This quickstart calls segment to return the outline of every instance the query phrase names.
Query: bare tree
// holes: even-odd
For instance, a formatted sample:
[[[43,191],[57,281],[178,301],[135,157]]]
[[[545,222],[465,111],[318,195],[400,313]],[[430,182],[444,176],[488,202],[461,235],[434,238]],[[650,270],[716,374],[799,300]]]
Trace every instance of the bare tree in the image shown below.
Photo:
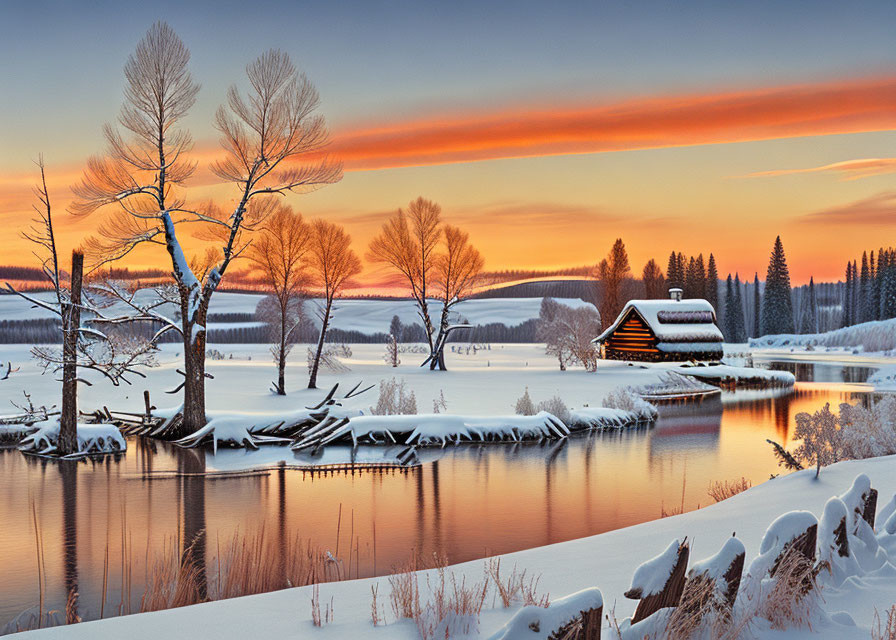
[[[589,371],[595,371],[597,367],[598,353],[592,341],[599,333],[601,328],[600,315],[592,306],[572,308],[545,298],[537,326],[538,339],[546,343],[546,354],[557,358],[562,371],[572,364],[581,364]]]
[[[178,126],[195,101],[198,88],[187,68],[190,53],[168,24],[158,23],[151,28],[125,66],[125,102],[118,122],[130,135],[126,141],[113,126],[106,126],[107,157],[92,159],[82,183],[74,189],[77,198],[71,212],[85,216],[108,205],[117,208],[99,228],[99,238],[90,246],[102,263],[125,256],[142,243],[162,244],[169,254],[180,308],[180,322],[166,321],[164,331],[177,330],[183,338],[185,375],[183,421],[170,435],[177,438],[195,432],[205,424],[205,368],[206,320],[209,304],[231,262],[248,246],[243,233],[254,229],[270,210],[270,201],[262,196],[306,191],[341,179],[341,166],[324,158],[311,163],[292,162],[299,156],[322,150],[329,137],[323,118],[312,114],[318,106],[318,93],[304,75],[299,75],[286,53],[271,50],[246,67],[250,89],[245,99],[234,86],[228,92],[227,105],[217,109],[216,126],[221,134],[225,157],[210,167],[217,177],[238,187],[237,203],[229,215],[216,207],[189,209],[177,190],[196,168],[184,157],[191,147],[190,135]],[[176,232],[183,223],[204,223],[218,242],[202,270],[198,274],[188,260]]]
[[[441,207],[433,202],[420,197],[409,204],[407,210],[399,209],[384,223],[379,234],[371,241],[367,257],[371,262],[389,265],[402,276],[409,288],[425,331],[430,351],[430,359],[434,356],[433,324],[429,314],[428,299],[432,282],[432,275],[437,263],[437,247],[442,235],[441,222]]]
[[[452,307],[469,296],[473,290],[484,265],[484,261],[479,251],[469,243],[469,234],[456,227],[445,224],[443,232],[445,243],[445,251],[437,256],[435,272],[435,289],[442,304],[442,308],[438,332],[434,345],[433,353],[428,360],[431,370],[437,369],[446,370],[444,359],[444,347],[451,330],[465,325],[451,325],[449,321]]]
[[[321,328],[317,347],[311,364],[308,389],[316,388],[317,377],[326,334],[332,311],[333,300],[340,295],[348,279],[361,271],[361,262],[351,248],[351,238],[340,225],[318,219],[312,221],[306,260],[305,264],[309,270],[312,283],[321,289],[324,297],[324,304],[320,311]]]
[[[274,313],[269,323],[274,327],[272,334],[275,343],[271,351],[278,369],[278,379],[274,389],[278,395],[285,395],[285,362],[294,342],[294,334],[304,320],[302,309],[302,292],[307,283],[307,273],[304,267],[304,259],[307,253],[309,230],[301,215],[292,211],[289,206],[278,204],[273,212],[264,222],[247,254],[257,268],[266,287],[270,290]]]
[[[103,313],[106,304],[100,287],[93,297],[83,286],[83,253],[77,250],[72,253],[72,266],[68,283],[64,282],[64,274],[60,267],[50,197],[46,182],[45,166],[41,157],[37,163],[40,173],[40,182],[34,191],[40,204],[34,208],[38,215],[31,229],[22,234],[39,248],[35,253],[41,261],[42,270],[50,284],[54,300],[48,301],[17,291],[7,283],[7,288],[35,305],[52,312],[59,318],[62,335],[62,349],[40,346],[32,347],[32,354],[46,371],[62,372],[62,400],[59,434],[56,449],[62,455],[74,453],[78,450],[77,425],[78,414],[77,395],[79,383],[91,384],[78,376],[78,368],[85,368],[99,372],[115,385],[128,381],[127,376],[133,374],[143,376],[138,367],[154,365],[152,342],[128,338],[119,334],[102,332],[90,325],[109,320]]]

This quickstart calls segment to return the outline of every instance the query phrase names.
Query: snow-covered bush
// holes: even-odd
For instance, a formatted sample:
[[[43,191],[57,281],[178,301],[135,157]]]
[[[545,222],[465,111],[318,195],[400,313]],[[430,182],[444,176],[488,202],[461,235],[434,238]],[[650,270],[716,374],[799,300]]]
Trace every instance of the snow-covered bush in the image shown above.
[[[386,349],[383,358],[387,365],[396,368],[400,364],[399,351],[399,346],[396,338],[394,334],[390,334],[386,343]]]
[[[838,423],[838,418],[830,410],[830,404],[826,403],[822,409],[812,414],[801,412],[795,416],[796,428],[794,432],[794,439],[802,442],[793,453],[794,458],[803,463],[816,466],[816,477],[818,477],[821,467],[837,462],[844,458],[842,442],[842,435]]]
[[[602,403],[604,407],[626,411],[644,416],[656,416],[656,410],[651,404],[641,398],[635,390],[630,387],[618,387],[609,393]]]
[[[535,415],[537,411],[529,393],[528,387],[526,387],[523,395],[516,401],[514,410],[517,415]]]
[[[320,370],[324,370],[333,373],[347,373],[351,369],[339,358],[349,358],[353,355],[351,349],[348,345],[342,344],[326,344],[321,351],[319,365]],[[307,365],[310,372],[312,370],[315,353],[313,349],[309,347],[307,353]]]
[[[549,298],[544,298],[537,324],[537,338],[546,344],[546,354],[557,358],[561,370],[566,370],[568,365],[581,364],[587,371],[596,371],[599,352],[591,341],[600,334],[601,326],[600,314],[594,307],[588,306],[573,308],[557,303]]]
[[[408,391],[404,380],[399,381],[395,378],[380,381],[380,394],[376,406],[369,409],[373,415],[417,415],[416,397],[413,391]]]
[[[444,395],[444,390],[439,390],[439,396],[433,400],[433,413],[436,414],[444,412],[447,410],[447,401]]]
[[[842,437],[843,452],[846,458],[859,459],[896,454],[896,397],[886,396],[867,409],[859,404],[853,405],[846,403],[841,404],[839,420]]]
[[[536,407],[536,412],[545,411],[553,415],[558,418],[566,424],[570,424],[570,413],[569,409],[565,403],[560,397],[556,395],[549,399],[539,402]]]

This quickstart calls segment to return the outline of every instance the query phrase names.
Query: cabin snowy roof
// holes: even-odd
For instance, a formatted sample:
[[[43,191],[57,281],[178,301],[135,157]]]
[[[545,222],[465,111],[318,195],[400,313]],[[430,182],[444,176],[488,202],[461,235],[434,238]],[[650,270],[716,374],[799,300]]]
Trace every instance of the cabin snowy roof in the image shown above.
[[[674,343],[687,344],[688,350],[692,350],[698,342],[707,349],[718,349],[717,343],[724,342],[723,334],[715,323],[716,316],[712,305],[705,299],[687,299],[683,300],[665,299],[657,300],[632,300],[627,303],[615,321],[598,337],[592,341],[598,343],[605,341],[619,326],[632,310],[645,322],[658,341],[658,348],[663,351],[681,351]]]

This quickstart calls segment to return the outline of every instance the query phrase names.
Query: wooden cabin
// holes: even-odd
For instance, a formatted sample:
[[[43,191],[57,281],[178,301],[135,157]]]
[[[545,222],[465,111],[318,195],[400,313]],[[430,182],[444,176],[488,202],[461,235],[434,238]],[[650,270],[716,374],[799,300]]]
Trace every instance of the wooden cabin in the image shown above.
[[[665,300],[633,300],[628,302],[613,324],[593,341],[600,345],[601,357],[607,359],[654,362],[669,361],[704,361],[721,360],[723,353],[723,336],[716,323],[716,315],[711,303],[702,299],[681,300],[679,288],[670,291],[672,298]]]

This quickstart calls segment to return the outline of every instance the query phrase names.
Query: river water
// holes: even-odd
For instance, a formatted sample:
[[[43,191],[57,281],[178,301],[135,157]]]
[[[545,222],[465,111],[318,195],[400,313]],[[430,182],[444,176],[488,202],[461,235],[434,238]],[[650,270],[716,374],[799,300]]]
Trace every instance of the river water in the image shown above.
[[[349,571],[361,577],[386,573],[409,558],[411,552],[443,554],[452,563],[591,535],[661,517],[661,512],[688,510],[713,502],[706,492],[711,481],[745,478],[757,485],[780,471],[766,439],[789,442],[796,413],[868,399],[868,368],[807,363],[769,362],[760,365],[793,371],[800,380],[792,391],[742,391],[699,404],[666,406],[654,427],[616,433],[594,434],[543,445],[471,445],[427,451],[423,465],[402,471],[388,470],[322,474],[290,469],[268,469],[253,475],[201,475],[219,465],[209,452],[182,449],[162,442],[133,438],[124,456],[77,464],[52,463],[0,449],[0,631],[25,610],[36,610],[39,598],[35,521],[41,541],[45,578],[44,609],[63,610],[69,590],[79,592],[79,615],[86,620],[100,616],[104,566],[108,566],[106,615],[117,614],[121,598],[121,564],[129,566],[132,611],[138,609],[146,567],[161,550],[182,548],[185,540],[204,540],[198,563],[213,555],[208,549],[238,532],[265,531],[285,545],[295,534],[347,561],[349,547],[355,550]],[[242,465],[253,459],[240,452]]]

